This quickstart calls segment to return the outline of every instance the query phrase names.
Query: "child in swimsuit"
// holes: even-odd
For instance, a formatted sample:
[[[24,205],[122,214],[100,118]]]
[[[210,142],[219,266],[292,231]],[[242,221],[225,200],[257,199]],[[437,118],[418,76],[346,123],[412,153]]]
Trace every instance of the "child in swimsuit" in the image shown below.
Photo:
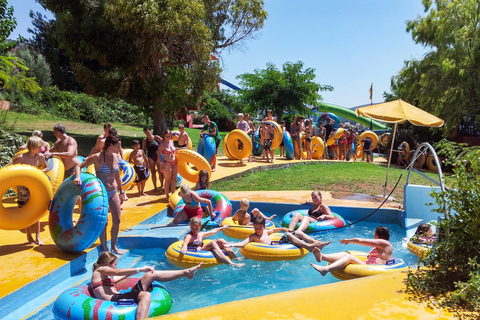
[[[166,130],[162,135],[163,141],[159,145],[158,149],[158,153],[163,154],[163,161],[161,166],[165,181],[164,184],[164,188],[167,201],[169,200],[170,193],[174,193],[176,186],[176,180],[178,172],[178,167],[176,161],[175,152],[175,148],[170,130]]]
[[[178,149],[188,149],[188,146],[190,138],[188,134],[188,133],[185,132],[185,128],[183,124],[180,124],[178,127],[180,132],[178,136]]]
[[[151,298],[149,290],[151,289],[153,281],[167,282],[184,277],[192,279],[196,272],[201,267],[202,263],[194,267],[183,270],[155,270],[155,267],[146,266],[139,268],[133,268],[117,269],[117,258],[112,252],[103,252],[93,266],[93,272],[90,285],[94,296],[98,299],[117,302],[121,299],[133,299],[138,306],[136,312],[135,319],[145,319],[149,317],[150,305]],[[146,272],[129,292],[121,293],[116,289],[115,282],[141,272]]]
[[[393,258],[393,248],[389,240],[389,236],[390,236],[388,228],[384,226],[378,226],[374,233],[374,239],[359,239],[361,238],[343,239],[339,242],[346,245],[351,243],[356,244],[373,247],[370,252],[365,262],[352,255],[348,251],[330,254],[321,253],[321,249],[314,249],[313,252],[318,262],[320,262],[324,260],[331,263],[325,267],[311,263],[312,267],[319,272],[323,277],[329,272],[340,269],[352,263],[355,264],[384,264]]]
[[[313,126],[312,127],[311,121],[312,120],[308,119],[306,120],[305,121],[305,148],[307,155],[307,160],[311,160],[312,158],[312,148],[311,146]]]
[[[139,196],[148,196],[144,191],[145,185],[147,180],[146,173],[146,169],[145,165],[147,160],[146,159],[144,152],[140,149],[140,145],[138,140],[132,140],[132,146],[134,150],[130,154],[129,159],[129,163],[133,163],[136,176],[135,181],[134,181],[137,185],[138,193],[139,191]]]
[[[267,126],[265,121],[262,121],[260,129],[260,135],[263,141],[263,150],[264,158],[266,158],[266,161],[269,162],[269,155],[271,155],[271,162],[275,161],[274,160],[273,155],[273,151],[271,150],[272,136],[272,130],[270,126]]]
[[[199,178],[195,186],[195,190],[193,191],[210,189],[210,184],[209,175],[207,171],[203,169],[199,171]],[[203,212],[210,216],[212,214],[209,212],[209,208],[204,206],[203,208]]]
[[[191,190],[189,185],[183,183],[180,188],[179,194],[182,198],[185,204],[184,208],[179,212],[177,214],[172,221],[170,225],[175,225],[188,220],[194,217],[202,218],[203,211],[199,203],[204,203],[208,205],[209,210],[211,219],[214,220],[213,209],[212,205],[210,200],[200,197],[197,192]]]
[[[414,236],[412,239],[414,238],[414,242],[424,244],[431,244],[435,240],[434,233],[432,229],[430,224],[424,223],[423,223],[418,226]]]
[[[41,154],[41,149],[44,145],[44,141],[37,136],[32,136],[27,140],[26,147],[28,150],[28,152],[19,155],[12,161],[11,165],[19,164],[23,164],[30,165],[36,168],[43,167],[42,171],[45,173],[49,171],[48,165],[43,154]],[[44,243],[40,238],[40,221],[37,222],[26,228],[25,229],[27,237],[27,241],[31,244],[45,245]],[[18,199],[18,207],[21,208],[27,203],[30,197],[30,192],[28,188],[19,184],[17,187]],[[33,240],[32,233],[36,233],[36,240]]]
[[[184,241],[182,246],[181,253],[185,254],[188,253],[189,247],[197,251],[203,250],[206,251],[210,251],[214,254],[217,259],[226,264],[235,266],[239,267],[244,266],[244,263],[235,263],[230,260],[236,259],[237,258],[231,247],[229,243],[223,239],[214,240],[205,244],[202,239],[215,234],[224,229],[228,227],[228,226],[221,227],[210,230],[206,232],[199,232],[202,227],[202,223],[201,218],[195,217],[190,219],[189,223],[191,231],[185,235]],[[230,258],[229,260],[225,255],[222,250],[225,250]]]
[[[257,216],[259,216],[265,219],[266,220],[272,220],[277,215],[273,215],[270,217],[265,216],[259,209],[255,208],[252,211],[249,215],[248,210],[250,205],[248,199],[243,198],[240,202],[240,209],[232,216],[232,220],[240,225],[250,225]]]
[[[301,159],[301,151],[300,130],[300,122],[299,124],[297,115],[293,115],[293,120],[290,126],[290,131],[294,148],[294,151],[295,159]]]

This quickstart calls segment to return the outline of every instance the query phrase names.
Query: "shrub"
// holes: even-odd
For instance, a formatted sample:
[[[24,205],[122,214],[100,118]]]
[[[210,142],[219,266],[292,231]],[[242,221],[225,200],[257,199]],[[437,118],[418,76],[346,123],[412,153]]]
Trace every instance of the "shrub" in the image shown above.
[[[201,108],[202,115],[205,114],[209,115],[210,120],[216,123],[219,129],[219,130],[223,131],[227,130],[227,123],[234,115],[229,112],[227,108],[223,105],[216,99],[207,98]]]

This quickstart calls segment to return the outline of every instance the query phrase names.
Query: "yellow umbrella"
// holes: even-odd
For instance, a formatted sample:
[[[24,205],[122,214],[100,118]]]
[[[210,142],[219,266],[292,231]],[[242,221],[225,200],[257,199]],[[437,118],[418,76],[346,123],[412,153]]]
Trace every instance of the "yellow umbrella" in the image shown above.
[[[355,111],[358,116],[364,116],[372,119],[391,123],[395,123],[390,155],[393,153],[393,147],[398,123],[403,123],[408,120],[412,124],[419,126],[436,127],[440,127],[444,124],[443,120],[408,103],[402,100],[394,101],[378,104],[356,109]],[[391,155],[388,162],[387,174],[384,191],[384,198],[386,195],[386,190],[391,159]]]

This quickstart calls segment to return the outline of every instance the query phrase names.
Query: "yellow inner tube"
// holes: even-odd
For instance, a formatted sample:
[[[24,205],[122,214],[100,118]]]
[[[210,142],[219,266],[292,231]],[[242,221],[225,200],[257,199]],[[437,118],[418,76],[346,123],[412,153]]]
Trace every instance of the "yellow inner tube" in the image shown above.
[[[169,204],[172,209],[175,209],[178,204],[178,202],[182,199],[179,194],[180,188],[178,188],[175,192],[171,194],[169,200]]]
[[[370,137],[372,141],[371,148],[371,150],[375,149],[378,145],[379,141],[379,139],[376,133],[372,131],[364,131],[364,132],[360,134],[358,138],[359,144],[360,144],[362,140],[367,139],[365,138]]]
[[[228,158],[231,160],[235,160],[235,157],[232,156],[229,151],[227,147],[226,140],[227,142],[230,134],[229,132],[224,138],[224,140],[222,144],[223,149],[224,153],[227,157]]]
[[[435,163],[433,155],[429,155],[426,157],[426,161],[427,167],[430,171],[438,171],[438,169]]]
[[[278,148],[283,140],[283,131],[281,127],[278,123],[274,121],[269,120],[267,121],[266,122],[266,126],[268,126],[272,127],[272,131],[274,136],[271,145],[271,150],[276,149]],[[261,139],[261,140],[263,144],[263,139]]]
[[[414,243],[409,240],[407,244],[407,248],[415,255],[419,257],[424,257],[427,251],[430,250],[428,246],[423,244]]]
[[[235,129],[228,134],[224,139],[224,146],[227,145],[228,154],[235,159],[241,159],[248,158],[252,151],[253,147],[252,141],[248,135],[244,131],[237,129]],[[243,145],[243,149],[239,149],[237,140],[241,141]]]
[[[175,151],[175,155],[177,159],[178,173],[185,179],[190,182],[195,183],[198,181],[199,173],[202,170],[206,170],[210,178],[211,176],[211,169],[210,165],[203,156],[196,152],[192,150],[184,149],[179,149]],[[195,168],[190,167],[190,164],[194,166]]]
[[[404,145],[404,149],[406,153],[405,154],[403,158],[406,162],[407,161],[410,155],[410,148],[408,142],[404,141],[403,141],[401,145]]]
[[[169,262],[177,266],[184,268],[189,268],[197,265],[201,262],[203,262],[202,268],[206,268],[213,267],[222,263],[220,260],[216,259],[210,251],[190,251],[186,254],[181,254],[181,250],[183,243],[183,239],[170,245],[165,254]],[[212,241],[213,240],[203,240],[204,245]],[[229,258],[227,254],[227,258]]]
[[[238,239],[245,239],[249,236],[254,233],[254,230],[252,225],[240,225],[232,220],[232,217],[228,217],[222,221],[221,226],[229,225],[228,226],[230,227],[222,230],[222,231],[226,236]],[[267,229],[271,229],[276,227],[273,223],[267,227],[265,228]]]
[[[342,128],[337,128],[333,136],[328,139],[327,141],[327,145],[330,146],[334,144],[336,140],[337,140],[341,137],[344,132],[344,129]]]
[[[301,259],[308,254],[308,250],[301,248],[299,248],[291,244],[267,244],[255,242],[251,242],[244,246],[246,247],[240,249],[241,254],[247,258],[256,260],[265,261],[293,260]],[[270,236],[273,241],[279,241],[283,234],[281,233],[275,233]]]
[[[0,193],[3,195],[10,188],[18,185],[22,185],[28,188],[30,192],[30,197],[27,203],[21,208],[14,207],[6,208],[0,204],[0,229],[11,230],[17,230],[22,229],[31,225],[47,214],[50,201],[52,198],[52,186],[47,176],[41,170],[29,165],[18,164],[0,168]]]
[[[64,174],[65,170],[63,162],[59,157],[54,156],[53,158],[48,159],[48,163],[49,162],[53,161],[53,164],[52,169],[45,173],[49,179],[52,187],[52,195],[53,193],[54,195],[58,188],[64,180]],[[50,163],[49,166],[50,168]]]
[[[317,136],[314,137],[312,137],[312,143],[311,141],[312,147],[312,158],[315,159],[319,159],[323,156],[325,148],[324,140]]]

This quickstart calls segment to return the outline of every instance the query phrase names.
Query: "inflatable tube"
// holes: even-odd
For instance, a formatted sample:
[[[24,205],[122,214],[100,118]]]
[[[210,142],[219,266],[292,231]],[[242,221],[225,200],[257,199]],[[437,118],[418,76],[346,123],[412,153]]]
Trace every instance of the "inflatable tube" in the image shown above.
[[[179,174],[177,172],[176,183],[176,188],[179,188],[183,182],[183,177]]]
[[[426,161],[427,167],[430,171],[438,171],[438,169],[435,163],[433,155],[429,155],[426,157]]]
[[[327,113],[331,119],[335,120],[335,122],[332,127],[333,129],[337,129],[339,126],[339,125],[341,122],[337,115],[334,113],[329,112]],[[323,124],[326,125],[326,120],[327,119],[323,120]],[[322,115],[323,117],[323,114]]]
[[[263,145],[260,138],[259,132],[257,129],[254,134],[253,149],[252,153],[256,156],[261,156],[263,153]]]
[[[235,156],[234,158],[233,155],[231,155],[227,147],[227,145],[226,140],[227,142],[230,134],[229,132],[224,138],[223,144],[222,145],[225,156],[227,156],[227,158],[231,160],[235,160]]]
[[[106,226],[108,215],[108,197],[104,185],[96,176],[86,173],[81,173],[80,176],[82,184],[81,188],[73,182],[74,176],[69,177],[60,185],[53,199],[49,217],[49,226],[51,237],[58,247],[68,252],[77,253],[89,248],[98,238]],[[82,202],[81,214],[75,226],[72,219],[74,207],[79,197]]]
[[[123,149],[123,159],[128,162],[129,160],[130,154],[135,150],[133,149]]]
[[[175,209],[178,204],[181,199],[182,201],[182,196],[181,198],[179,194],[180,190],[179,187],[175,192],[170,195],[169,200],[169,204],[170,208]]]
[[[283,140],[285,151],[285,155],[287,160],[291,160],[294,159],[294,150],[292,138],[289,132],[288,131],[284,131],[283,134]]]
[[[315,159],[320,159],[323,155],[325,151],[325,145],[323,141],[320,137],[316,136],[314,137],[312,137],[312,158]]]
[[[221,226],[225,226],[226,225],[230,227],[222,230],[226,236],[238,239],[245,239],[249,236],[254,233],[253,225],[240,225],[232,220],[232,217],[227,217],[222,221]],[[266,229],[271,229],[276,227],[273,222],[269,220],[265,220]]]
[[[64,173],[65,171],[63,161],[58,157],[54,156],[54,157],[46,159],[49,170],[46,174],[50,181],[52,188],[52,196],[56,192],[59,186],[60,186],[64,179]]]
[[[250,259],[264,261],[296,260],[302,258],[307,255],[309,251],[305,249],[296,247],[292,244],[288,243],[279,242],[283,234],[281,233],[275,233],[270,236],[272,240],[272,244],[268,244],[256,242],[251,242],[246,245],[242,248],[240,248],[240,251],[243,256]]]
[[[215,220],[211,221],[209,217],[205,218],[202,222],[202,226],[209,228],[214,228],[220,226],[222,222],[225,218],[230,217],[232,213],[232,205],[229,199],[221,193],[213,190],[197,190],[198,195],[202,198],[209,199],[212,203],[213,209],[217,214]],[[185,204],[182,198],[181,198],[174,210],[173,216],[179,213],[183,208]],[[202,206],[206,206],[205,204],[201,204]]]
[[[283,131],[281,127],[278,123],[274,121],[268,120],[269,121],[265,121],[266,125],[272,128],[273,136],[271,146],[271,150],[277,149],[280,145],[283,139]],[[263,146],[263,141],[261,138],[262,144]]]
[[[331,219],[314,222],[310,223],[308,227],[304,232],[309,233],[319,232],[339,228],[345,226],[346,222],[339,214],[333,213],[335,219]],[[304,216],[308,216],[308,209],[303,209],[299,210],[292,211],[288,213],[283,217],[282,222],[282,226],[288,228],[289,225],[293,217],[297,212]],[[299,221],[295,229],[299,227],[300,223]]]
[[[30,192],[30,197],[28,201],[22,208],[15,207],[5,208],[2,203],[0,206],[0,229],[9,230],[17,230],[25,228],[31,225],[42,218],[48,211],[49,204],[52,197],[52,185],[46,175],[39,169],[29,165],[17,164],[0,168],[0,192],[3,196],[6,191],[12,187],[19,185],[25,186]]]
[[[336,140],[337,140],[341,137],[344,132],[344,129],[342,128],[338,128],[334,133],[334,135],[330,137],[327,141],[327,145],[330,146],[334,144]]]
[[[252,152],[253,147],[252,142],[249,136],[243,131],[239,129],[235,129],[230,132],[224,140],[224,146],[227,145],[227,149],[229,154],[236,159],[244,159],[249,157]],[[238,141],[240,141],[243,145],[242,149],[240,149]]]
[[[305,149],[305,134],[302,132],[300,132],[300,148],[302,148],[301,153],[302,157],[300,158],[305,159],[307,158],[307,151]]]
[[[389,130],[388,126],[386,126],[372,119],[361,116],[360,117],[356,115],[355,111],[347,108],[336,105],[325,103],[322,102],[318,107],[318,112],[334,113],[335,114],[353,121],[364,125],[369,128],[371,123],[373,127],[373,130]]]
[[[196,248],[188,248],[188,252],[185,254],[181,254],[181,249],[183,245],[183,239],[170,245],[165,253],[168,261],[173,264],[179,267],[186,268],[190,268],[197,265],[201,262],[203,262],[202,268],[208,268],[216,266],[223,263],[217,259],[211,251],[199,250],[198,252]],[[204,238],[203,243],[206,244],[213,240],[205,240]],[[230,259],[227,253],[224,251],[225,256]]]
[[[176,130],[172,130],[171,133],[173,142],[174,141],[178,141],[178,138],[180,134],[180,131]]]
[[[86,172],[91,174],[96,175],[95,168],[94,164],[92,164],[85,168],[83,168],[82,167],[81,172]],[[80,161],[80,163],[83,163],[85,161],[85,157],[81,156],[77,156],[77,157]],[[63,165],[63,160],[62,163]],[[62,180],[63,182],[63,179]]]
[[[382,146],[387,147],[391,140],[391,133],[387,132],[381,135],[379,139]]]
[[[408,264],[402,259],[398,258],[393,258],[395,259],[390,260],[391,264],[375,264],[371,265],[357,264],[349,264],[344,268],[331,272],[333,276],[341,280],[347,280],[374,275],[394,272],[402,270],[408,270],[409,268]],[[366,261],[368,254],[367,252],[355,251],[347,251],[362,261]]]
[[[407,248],[415,255],[419,257],[424,257],[428,251],[432,249],[432,245],[424,243],[417,243],[412,241],[412,239],[410,239],[407,244]]]
[[[370,137],[372,141],[371,148],[371,150],[375,149],[378,145],[379,140],[377,134],[372,131],[365,131],[359,135],[358,140],[359,144],[360,144],[362,140],[367,139],[365,138]]]
[[[134,169],[133,166],[123,159],[120,159],[119,162],[120,175],[122,183],[122,190],[126,191],[127,190],[131,187],[135,180],[136,174]]]
[[[53,313],[56,319],[74,320],[99,319],[113,319],[135,320],[135,315],[138,304],[121,304],[120,303],[97,299],[93,295],[89,285],[80,284],[65,291],[58,296],[53,306]],[[159,316],[168,313],[172,306],[173,301],[168,290],[157,282],[152,282],[153,289],[150,293],[151,297],[149,317]],[[140,278],[127,278],[117,282],[115,286],[118,291],[123,293],[131,290]]]
[[[203,135],[205,136],[199,138],[199,140],[197,148],[197,153],[201,155],[206,159],[208,163],[211,163],[212,157],[215,156],[215,150],[216,146],[215,141],[213,137],[209,135]]]
[[[199,173],[202,170],[206,170],[210,179],[212,174],[210,165],[203,156],[196,152],[192,150],[184,149],[176,149],[175,155],[177,160],[178,172],[183,178],[190,182],[195,183],[198,181]],[[194,166],[197,169],[193,169],[190,164]]]

